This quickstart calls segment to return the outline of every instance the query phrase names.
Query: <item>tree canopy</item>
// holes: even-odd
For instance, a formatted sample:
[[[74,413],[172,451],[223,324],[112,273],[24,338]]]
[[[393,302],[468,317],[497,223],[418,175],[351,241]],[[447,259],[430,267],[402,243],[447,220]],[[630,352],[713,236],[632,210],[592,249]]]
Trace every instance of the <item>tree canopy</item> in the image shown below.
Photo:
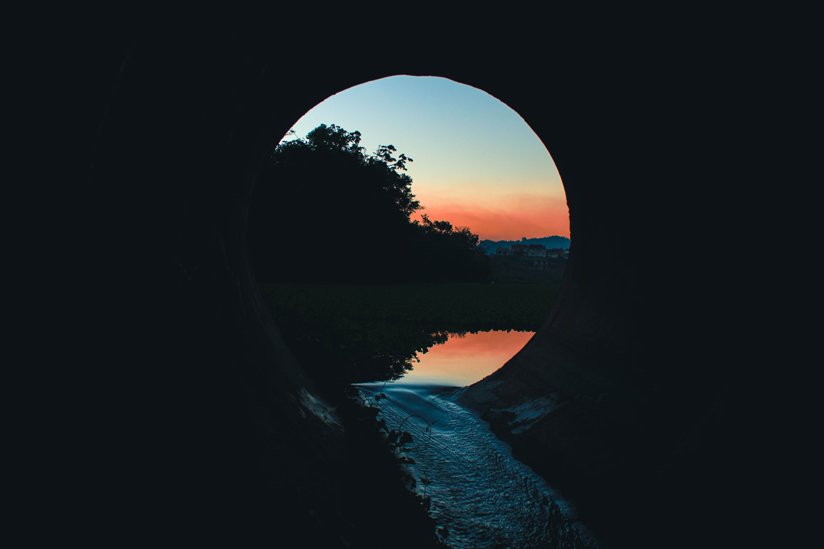
[[[258,180],[250,214],[249,242],[258,277],[263,281],[421,281],[480,280],[488,274],[488,259],[478,248],[478,237],[467,228],[457,228],[447,221],[436,221],[423,214],[420,221],[411,219],[422,207],[412,191],[412,179],[407,172],[407,164],[414,161],[391,144],[379,146],[373,153],[366,153],[358,131],[348,131],[336,125],[321,124],[302,138],[288,139],[275,147]]]

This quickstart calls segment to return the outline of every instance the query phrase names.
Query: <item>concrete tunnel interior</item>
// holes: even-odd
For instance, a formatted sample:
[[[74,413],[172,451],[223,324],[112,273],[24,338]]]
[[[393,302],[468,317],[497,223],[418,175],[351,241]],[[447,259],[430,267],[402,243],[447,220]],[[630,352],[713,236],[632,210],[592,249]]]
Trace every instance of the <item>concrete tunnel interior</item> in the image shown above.
[[[470,388],[464,401],[482,414],[523,394],[562,389],[573,404],[529,435],[509,442],[526,463],[560,487],[620,545],[629,540],[641,544],[685,524],[699,504],[706,521],[720,520],[724,501],[702,502],[704,492],[726,472],[723,405],[725,370],[701,355],[713,334],[713,319],[694,325],[712,290],[671,247],[687,238],[682,223],[703,206],[693,196],[675,200],[661,188],[687,178],[675,168],[692,147],[705,103],[685,104],[686,91],[665,85],[654,54],[582,49],[575,56],[534,48],[547,56],[539,70],[489,61],[490,46],[400,55],[402,60],[319,58],[298,51],[287,59],[268,41],[234,36],[218,40],[165,41],[148,37],[110,52],[101,64],[100,88],[113,89],[100,116],[91,181],[111,198],[105,217],[112,230],[99,244],[116,250],[124,280],[136,288],[126,302],[135,312],[110,342],[130,350],[129,364],[141,365],[133,381],[153,401],[139,418],[146,485],[151,487],[149,523],[174,513],[174,526],[181,534],[204,538],[229,525],[253,533],[334,527],[323,503],[335,500],[334,462],[347,443],[345,430],[323,413],[324,403],[314,395],[313,383],[283,344],[258,291],[246,249],[245,231],[256,175],[268,149],[308,109],[335,92],[366,81],[397,74],[441,76],[484,90],[520,113],[552,154],[567,189],[572,246],[562,292],[552,315],[522,353],[494,376],[498,384]],[[643,536],[631,517],[641,509],[652,519]],[[517,55],[523,44],[496,44],[496,51]],[[287,504],[292,511],[276,516],[271,510]],[[711,370],[717,382],[703,383]]]

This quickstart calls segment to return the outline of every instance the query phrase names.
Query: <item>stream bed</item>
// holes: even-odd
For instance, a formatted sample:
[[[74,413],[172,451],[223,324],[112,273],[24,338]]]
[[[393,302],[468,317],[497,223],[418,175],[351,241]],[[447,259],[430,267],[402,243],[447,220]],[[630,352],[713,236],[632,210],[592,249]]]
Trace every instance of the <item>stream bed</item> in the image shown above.
[[[357,385],[361,398],[367,403],[378,407],[388,430],[408,431],[413,440],[405,446],[402,454],[414,462],[405,466],[416,482],[416,492],[430,498],[430,514],[438,524],[444,540],[452,548],[493,548],[596,547],[596,541],[578,520],[574,508],[533,471],[513,457],[509,446],[495,436],[477,415],[453,401],[461,386],[416,382],[416,376],[412,375],[393,383],[366,383]]]

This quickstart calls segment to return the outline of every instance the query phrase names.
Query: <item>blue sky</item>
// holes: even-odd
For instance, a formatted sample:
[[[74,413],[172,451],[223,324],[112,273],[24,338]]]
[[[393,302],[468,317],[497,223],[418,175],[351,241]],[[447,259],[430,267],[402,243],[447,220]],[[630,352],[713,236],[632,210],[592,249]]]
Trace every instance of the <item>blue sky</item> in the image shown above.
[[[408,165],[413,182],[413,191],[424,206],[424,213],[435,219],[446,219],[459,226],[468,226],[483,238],[496,239],[545,236],[555,234],[569,236],[568,213],[564,191],[556,167],[544,145],[519,115],[503,103],[481,90],[439,77],[393,76],[352,87],[328,98],[307,113],[292,127],[300,137],[321,123],[336,124],[350,131],[361,131],[366,152],[372,152],[381,144],[391,144],[415,160]]]

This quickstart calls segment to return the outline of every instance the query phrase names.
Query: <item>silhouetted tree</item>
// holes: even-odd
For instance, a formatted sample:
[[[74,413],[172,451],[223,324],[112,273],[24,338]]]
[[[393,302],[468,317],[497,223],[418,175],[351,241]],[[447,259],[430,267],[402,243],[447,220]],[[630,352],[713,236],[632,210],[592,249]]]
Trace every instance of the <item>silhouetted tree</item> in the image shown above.
[[[407,163],[414,161],[391,145],[380,145],[373,154],[365,154],[359,131],[350,132],[336,125],[321,124],[302,138],[287,140],[277,146],[259,178],[250,214],[249,242],[258,277],[262,281],[350,281],[475,280],[485,277],[485,256],[477,251],[478,237],[465,228],[456,229],[447,221],[432,221],[424,215],[421,223],[409,218],[422,207],[411,190],[412,178],[407,174]]]
[[[466,227],[455,227],[448,221],[432,220],[424,213],[419,221],[414,221],[413,224],[418,233],[416,240],[417,248],[415,256],[419,258],[420,278],[428,280],[442,281],[455,280],[481,280],[489,275],[489,260],[485,253],[478,247],[479,237]]]

